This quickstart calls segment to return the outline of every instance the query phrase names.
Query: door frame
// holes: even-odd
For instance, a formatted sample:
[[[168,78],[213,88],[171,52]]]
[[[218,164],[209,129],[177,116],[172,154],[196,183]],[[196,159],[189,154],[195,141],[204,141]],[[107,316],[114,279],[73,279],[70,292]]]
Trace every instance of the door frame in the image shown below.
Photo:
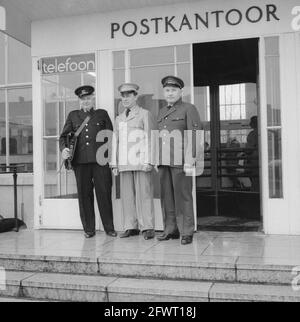
[[[41,77],[40,72],[37,67],[40,57],[33,57],[32,61],[33,95],[33,116],[34,164],[34,228],[39,229],[43,228],[43,207],[44,194],[43,157],[43,123],[40,121],[43,120],[42,101],[42,94]],[[263,37],[259,37],[259,80],[258,103],[258,110],[260,134],[259,152],[261,187],[261,215],[263,218],[263,226],[267,226],[266,212],[267,214],[266,200],[268,185],[267,158],[267,141],[266,132],[263,131],[262,124],[266,124],[266,118],[262,110],[261,106],[265,106],[266,96],[265,90],[264,57]],[[95,51],[96,59],[96,97],[97,105],[107,109],[109,115],[113,120],[114,116],[113,74],[112,69],[113,64],[112,57],[113,49],[108,50]],[[195,218],[195,231],[197,228],[196,179],[194,176],[193,185],[193,190]],[[120,214],[121,208],[119,201],[115,201],[115,189],[113,189],[113,200],[114,214]],[[190,83],[194,84],[193,73],[193,56],[192,47],[194,43],[189,43],[191,56],[191,64]],[[122,225],[122,217],[118,215],[115,218],[116,229]],[[194,92],[191,88],[191,102],[194,103]],[[175,45],[180,45],[181,43],[176,44],[166,44],[156,47]],[[215,39],[214,41],[232,40],[230,39]],[[139,49],[142,47],[137,47],[129,49]],[[60,55],[67,55],[71,53],[63,53]],[[127,81],[130,75],[126,75]]]

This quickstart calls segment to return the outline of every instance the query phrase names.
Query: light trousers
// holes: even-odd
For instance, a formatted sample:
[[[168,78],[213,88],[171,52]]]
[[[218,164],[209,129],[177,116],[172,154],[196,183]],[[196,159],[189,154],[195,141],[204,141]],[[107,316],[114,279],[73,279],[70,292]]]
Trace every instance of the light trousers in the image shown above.
[[[121,200],[124,219],[124,230],[133,229],[140,229],[141,231],[153,229],[155,228],[155,219],[154,208],[153,193],[152,176],[151,172],[137,171],[125,171],[120,173]]]

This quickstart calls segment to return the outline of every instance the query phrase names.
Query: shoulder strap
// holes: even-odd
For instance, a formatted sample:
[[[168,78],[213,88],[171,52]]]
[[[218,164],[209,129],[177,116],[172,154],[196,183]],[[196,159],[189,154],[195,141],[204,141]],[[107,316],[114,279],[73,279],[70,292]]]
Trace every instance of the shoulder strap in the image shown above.
[[[91,117],[88,115],[85,119],[81,125],[75,133],[74,136],[77,137],[78,137],[86,125],[89,121]]]

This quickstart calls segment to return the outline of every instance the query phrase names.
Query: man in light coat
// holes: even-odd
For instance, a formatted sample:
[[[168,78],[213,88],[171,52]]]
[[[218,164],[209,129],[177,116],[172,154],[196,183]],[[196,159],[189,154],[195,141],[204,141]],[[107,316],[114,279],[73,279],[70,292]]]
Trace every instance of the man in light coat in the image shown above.
[[[151,113],[147,110],[137,105],[137,98],[139,86],[131,83],[124,83],[118,87],[122,100],[122,104],[125,109],[116,119],[115,124],[115,137],[111,168],[113,169],[113,173],[116,177],[120,172],[121,187],[120,185],[122,208],[125,221],[125,230],[120,236],[120,238],[126,238],[131,236],[138,235],[141,230],[145,239],[151,239],[155,237],[153,192],[152,185],[152,173],[155,157],[155,149],[151,142],[151,133],[155,128],[155,123]]]

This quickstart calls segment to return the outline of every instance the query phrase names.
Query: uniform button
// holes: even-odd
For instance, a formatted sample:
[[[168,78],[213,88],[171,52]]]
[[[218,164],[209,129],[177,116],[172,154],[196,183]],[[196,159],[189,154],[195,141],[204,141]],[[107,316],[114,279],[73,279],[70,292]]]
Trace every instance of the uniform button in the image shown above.
[[[89,146],[89,142],[87,142],[86,145]]]
[[[165,142],[163,142],[163,145],[165,145]]]
[[[88,134],[86,137],[87,138],[89,138]]]
[[[167,128],[167,126],[164,126],[164,128]]]
[[[88,125],[89,124],[84,125],[87,127]]]
[[[88,129],[86,129],[86,132],[88,132]]]

